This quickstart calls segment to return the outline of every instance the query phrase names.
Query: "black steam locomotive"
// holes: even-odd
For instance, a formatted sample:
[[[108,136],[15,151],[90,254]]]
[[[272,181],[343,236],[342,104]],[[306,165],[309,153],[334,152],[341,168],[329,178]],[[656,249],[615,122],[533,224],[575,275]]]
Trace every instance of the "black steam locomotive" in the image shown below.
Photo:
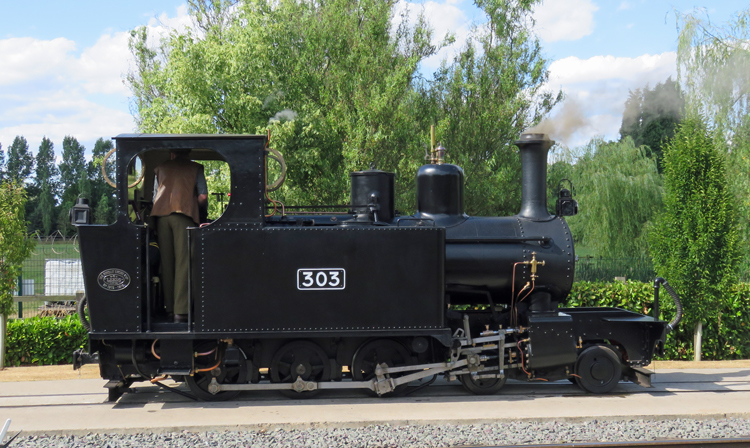
[[[517,143],[523,164],[522,207],[518,215],[507,217],[469,217],[463,211],[463,171],[459,166],[442,163],[442,148],[433,151],[431,163],[421,167],[417,175],[417,212],[410,216],[399,215],[394,208],[394,173],[374,170],[351,173],[351,202],[339,213],[269,213],[267,160],[284,161],[277,152],[268,152],[266,136],[226,135],[119,135],[116,139],[118,218],[113,225],[91,225],[85,200],[76,205],[70,214],[78,228],[88,310],[80,309],[89,328],[90,350],[74,354],[76,365],[98,361],[111,400],[116,400],[136,381],[160,382],[165,376],[187,384],[193,396],[203,400],[230,399],[245,390],[276,389],[293,397],[310,397],[324,389],[361,388],[379,395],[396,395],[414,384],[427,385],[439,375],[458,381],[473,394],[493,394],[510,378],[530,381],[569,379],[591,393],[607,393],[623,378],[648,387],[651,373],[643,368],[663,347],[667,333],[676,323],[615,308],[563,308],[574,278],[575,256],[573,238],[563,216],[577,213],[577,206],[566,189],[561,190],[556,216],[548,212],[546,194],[547,149],[554,143],[541,134],[524,134]],[[190,270],[188,323],[173,323],[164,317],[160,290],[158,257],[148,205],[154,186],[150,175],[132,182],[135,161],[146,174],[168,158],[171,149],[189,149],[191,160],[224,160],[231,171],[230,199],[221,216],[209,224],[189,229]],[[659,280],[655,284],[655,317],[658,311]]]

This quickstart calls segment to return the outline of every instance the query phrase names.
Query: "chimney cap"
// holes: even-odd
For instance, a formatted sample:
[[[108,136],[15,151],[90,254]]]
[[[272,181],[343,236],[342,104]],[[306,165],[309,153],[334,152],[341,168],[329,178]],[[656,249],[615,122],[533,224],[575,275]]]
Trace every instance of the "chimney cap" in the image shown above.
[[[518,141],[514,142],[517,144],[532,143],[545,142],[549,142],[550,147],[556,143],[549,138],[548,134],[542,133],[536,133],[528,132],[521,135]]]

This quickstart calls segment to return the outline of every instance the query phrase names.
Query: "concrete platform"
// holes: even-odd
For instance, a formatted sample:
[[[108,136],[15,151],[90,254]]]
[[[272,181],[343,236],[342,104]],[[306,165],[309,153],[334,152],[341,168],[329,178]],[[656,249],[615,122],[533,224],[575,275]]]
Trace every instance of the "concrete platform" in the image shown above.
[[[567,381],[548,383],[527,383],[510,381],[499,394],[491,396],[476,396],[466,393],[457,382],[449,383],[442,381],[406,397],[388,399],[367,397],[360,391],[328,391],[311,400],[294,400],[282,397],[276,392],[244,393],[235,401],[216,403],[195,402],[145,383],[135,384],[137,392],[126,394],[116,403],[108,403],[103,379],[95,379],[0,383],[0,420],[12,418],[12,431],[23,430],[24,434],[47,433],[84,434],[90,432],[161,432],[185,430],[202,431],[210,430],[309,427],[313,426],[352,427],[373,424],[405,425],[410,424],[478,423],[520,419],[541,420],[637,419],[740,417],[750,418],[750,369],[671,369],[661,370],[653,377],[653,388],[645,389],[630,383],[621,383],[612,394],[602,396],[586,394]]]

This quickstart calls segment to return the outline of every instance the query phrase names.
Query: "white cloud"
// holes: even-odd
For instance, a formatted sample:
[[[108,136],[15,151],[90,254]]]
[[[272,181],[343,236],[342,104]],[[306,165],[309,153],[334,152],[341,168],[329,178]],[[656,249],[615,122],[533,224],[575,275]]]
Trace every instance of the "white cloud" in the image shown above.
[[[107,35],[101,36],[94,46],[86,49],[71,67],[74,76],[81,81],[87,92],[92,93],[116,93],[126,95],[130,92],[122,81],[128,69],[128,63],[130,56],[128,45],[129,33],[117,33],[113,35]]]
[[[59,155],[62,148],[62,141],[65,136],[70,135],[76,138],[90,151],[93,147],[93,142],[100,137],[109,138],[120,133],[133,132],[135,128],[132,116],[124,110],[105,105],[86,99],[82,88],[75,91],[60,90],[49,92],[41,92],[33,98],[24,98],[24,103],[17,103],[7,96],[0,94],[0,101],[5,103],[7,99],[17,106],[0,113],[0,141],[6,149],[16,135],[23,135],[27,140],[31,149],[36,152],[43,136],[52,140]]]
[[[541,40],[548,42],[577,40],[592,33],[594,28],[593,13],[599,9],[591,0],[546,0],[535,9],[534,16],[536,23],[535,29]]]
[[[170,17],[167,13],[163,13],[158,16],[158,18],[151,18],[148,23],[148,28],[150,36],[155,36],[159,38],[167,37],[171,31],[183,32],[188,27],[195,29],[192,19],[188,12],[187,4],[183,4],[177,8],[177,15],[174,17]]]
[[[0,72],[0,86],[4,86],[31,80],[52,74],[56,74],[69,63],[70,58],[69,53],[77,49],[74,42],[64,38],[59,38],[47,41],[31,38],[12,38],[0,40],[0,52],[3,56],[3,68]]]
[[[547,87],[554,90],[562,89],[570,100],[574,101],[585,114],[585,121],[574,130],[567,130],[565,138],[557,137],[570,147],[583,145],[595,136],[599,135],[609,139],[619,138],[619,129],[626,99],[630,90],[654,85],[676,75],[676,55],[673,51],[656,55],[642,55],[634,58],[607,56],[597,56],[587,59],[570,57],[554,61],[550,66],[550,80]],[[564,105],[560,105],[550,114],[553,118],[563,112]]]
[[[619,6],[618,5],[617,11],[626,10],[631,8],[631,4],[627,1],[622,1]]]
[[[456,38],[453,44],[440,50],[437,54],[421,62],[424,72],[430,73],[437,69],[443,59],[451,59],[465,45],[471,31],[471,22],[464,13],[464,9],[472,6],[464,0],[447,0],[443,2],[429,1],[422,3],[416,3],[400,0],[394,9],[394,16],[395,26],[401,19],[400,15],[408,8],[408,21],[412,26],[416,21],[417,17],[421,13],[428,18],[430,25],[433,29],[433,44],[438,45],[449,32]]]
[[[609,79],[646,80],[662,80],[674,72],[676,65],[676,52],[666,52],[661,54],[653,55],[645,54],[634,58],[609,56],[595,56],[584,60],[573,56],[554,61],[550,66],[550,82],[564,84],[600,81]]]
[[[30,38],[0,39],[0,54],[4,55],[0,73],[0,143],[5,151],[16,135],[23,135],[35,153],[42,138],[46,136],[52,140],[59,155],[65,135],[75,136],[90,151],[95,140],[100,137],[109,138],[116,135],[135,131],[135,125],[128,106],[130,92],[123,80],[132,65],[132,59],[128,47],[129,32],[102,35],[91,47],[79,50],[75,42],[64,38],[45,40]],[[175,18],[164,13],[148,22],[150,42],[156,44],[174,30],[183,30],[192,24],[185,4],[178,8]]]

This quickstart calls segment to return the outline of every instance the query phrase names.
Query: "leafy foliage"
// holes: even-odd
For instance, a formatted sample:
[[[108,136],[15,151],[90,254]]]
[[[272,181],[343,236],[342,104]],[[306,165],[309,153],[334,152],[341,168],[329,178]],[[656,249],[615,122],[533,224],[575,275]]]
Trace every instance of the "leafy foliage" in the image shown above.
[[[16,287],[18,277],[21,271],[23,261],[30,255],[35,243],[33,239],[27,237],[24,205],[27,200],[23,188],[10,181],[4,181],[0,186],[0,314],[5,317],[12,312],[13,299],[12,294]]]
[[[32,229],[42,229],[44,235],[50,235],[52,231],[54,221],[56,201],[55,197],[59,189],[59,170],[56,165],[55,160],[54,145],[48,138],[44,137],[40,145],[36,158],[36,173],[34,183],[38,196],[34,202],[35,206],[29,216]]]
[[[719,24],[710,21],[706,11],[698,9],[686,14],[677,14],[677,24],[680,29],[678,51],[678,74],[686,96],[688,112],[702,115],[714,133],[715,142],[728,157],[728,176],[738,209],[738,230],[741,241],[743,265],[750,266],[750,179],[747,174],[750,170],[750,143],[748,139],[750,126],[750,79],[747,75],[750,70],[750,47],[746,44],[750,38],[750,9],[739,11],[727,23]]]
[[[727,185],[724,155],[720,153],[701,120],[697,118],[688,118],[681,124],[675,137],[665,149],[664,158],[665,210],[656,223],[650,239],[652,257],[657,274],[667,279],[684,299],[686,327],[690,328],[698,322],[705,322],[708,328],[715,330],[721,303],[726,293],[736,284],[736,270],[738,259],[738,240],[732,196]]]
[[[2,149],[2,144],[0,144],[0,182],[5,179],[6,171],[5,167],[6,169],[5,153]]]
[[[88,333],[82,326],[76,314],[60,319],[53,317],[36,317],[9,321],[7,327],[7,337],[6,342],[7,352],[5,360],[5,366],[34,365],[51,365],[71,363],[73,350],[85,347],[88,341]]]
[[[677,14],[677,23],[680,29],[678,48],[678,73],[680,82],[685,88],[688,113],[706,116],[706,121],[724,137],[739,127],[750,110],[750,79],[746,76],[750,68],[750,49],[747,45],[750,34],[750,8],[736,13],[728,23],[720,25],[710,22],[705,11],[698,9],[686,14]]]
[[[573,234],[577,241],[594,250],[597,255],[608,258],[636,258],[645,256],[648,250],[647,237],[651,219],[662,208],[662,182],[654,160],[647,155],[645,148],[636,146],[631,138],[626,138],[619,142],[605,142],[599,139],[592,140],[578,157],[574,167],[567,173],[575,186],[580,207],[579,214],[568,219]],[[559,167],[551,172],[563,170]]]
[[[92,152],[92,160],[87,163],[86,172],[90,183],[91,195],[87,197],[91,200],[91,205],[93,210],[95,223],[100,224],[109,224],[115,222],[115,211],[116,203],[114,193],[114,189],[108,185],[105,181],[101,171],[101,165],[105,156],[114,146],[113,142],[108,139],[99,138],[95,143]],[[107,173],[110,179],[114,179],[114,157],[109,157],[107,164]]]
[[[704,327],[702,353],[704,359],[722,360],[731,359],[746,359],[750,354],[750,288],[750,284],[742,283],[734,286],[727,291],[724,297],[717,305],[716,316],[716,325]],[[617,307],[652,316],[654,291],[651,283],[630,281],[609,283],[599,282],[574,282],[566,307]],[[693,331],[689,324],[682,323],[677,326],[676,330],[668,335],[665,347],[665,359],[674,360],[684,360],[693,359]],[[674,316],[674,305],[663,289],[660,295],[660,319],[671,320]],[[685,296],[681,296],[684,302]]]
[[[649,150],[649,155],[656,159],[661,172],[662,147],[674,134],[676,126],[681,120],[684,108],[684,99],[679,85],[669,77],[664,83],[658,83],[652,90],[648,86],[631,91],[625,105],[625,109],[620,130],[621,138],[631,137],[636,146],[647,146]]]
[[[73,136],[66,136],[63,140],[63,144],[62,161],[59,166],[61,176],[60,179],[62,191],[62,203],[73,204],[81,191],[81,181],[86,175],[86,164],[84,156],[85,148]]]
[[[195,27],[183,33],[174,33],[158,47],[149,46],[145,28],[132,31],[130,45],[136,61],[136,70],[128,76],[138,114],[136,120],[142,132],[264,133],[270,127],[273,146],[284,154],[288,164],[287,181],[276,197],[297,204],[342,203],[348,195],[348,172],[375,167],[397,173],[397,207],[405,211],[414,207],[414,174],[421,163],[430,124],[437,124],[443,144],[454,146],[455,161],[467,166],[467,195],[470,213],[493,213],[517,208],[518,198],[502,194],[505,184],[518,178],[518,157],[511,144],[514,138],[553,106],[558,97],[540,91],[548,73],[537,42],[529,30],[532,2],[479,1],[490,21],[486,28],[476,29],[469,46],[430,83],[419,79],[419,63],[440,49],[431,43],[431,31],[422,16],[410,22],[407,10],[395,21],[395,0],[329,0],[324,2],[251,0],[238,3],[232,14],[229,1],[190,1]]]
[[[8,178],[21,185],[29,178],[34,168],[34,159],[32,154],[29,149],[29,145],[23,136],[16,136],[8,149],[7,172]]]

